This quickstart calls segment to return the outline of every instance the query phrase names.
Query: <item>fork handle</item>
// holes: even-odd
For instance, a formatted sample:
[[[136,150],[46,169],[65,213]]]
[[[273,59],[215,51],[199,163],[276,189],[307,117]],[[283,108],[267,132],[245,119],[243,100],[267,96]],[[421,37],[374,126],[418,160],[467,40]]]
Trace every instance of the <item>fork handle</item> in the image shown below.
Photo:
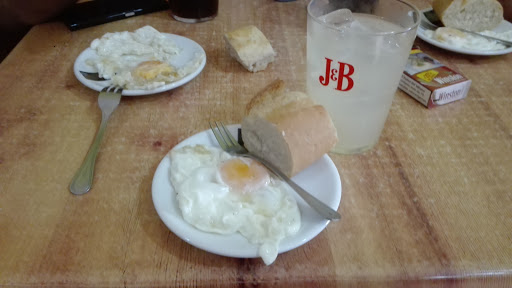
[[[298,193],[301,198],[305,201],[316,211],[325,218],[329,220],[337,221],[341,219],[340,214],[325,204],[305,190],[293,181],[286,175],[273,165],[267,161],[253,154],[246,154],[246,155],[260,162],[265,166],[270,169],[273,173],[283,180],[288,184]]]
[[[109,116],[102,115],[102,120],[99,129],[91,146],[81,166],[77,171],[72,180],[70,186],[70,192],[76,195],[81,195],[87,193],[90,189],[92,185],[96,158],[98,153],[101,141],[103,137]]]
[[[469,34],[475,35],[493,41],[495,41],[503,45],[508,46],[506,47],[512,46],[512,42],[502,39],[490,36],[485,35],[480,33],[464,29],[458,29]]]

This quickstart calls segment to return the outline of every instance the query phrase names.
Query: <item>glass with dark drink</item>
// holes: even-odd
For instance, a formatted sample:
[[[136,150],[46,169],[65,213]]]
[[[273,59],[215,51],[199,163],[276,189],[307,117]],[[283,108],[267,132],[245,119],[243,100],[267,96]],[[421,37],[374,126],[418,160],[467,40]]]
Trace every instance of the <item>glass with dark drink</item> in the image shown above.
[[[172,15],[176,20],[188,23],[193,23],[207,21],[213,19],[217,15],[218,7],[218,0],[169,0],[170,9]]]

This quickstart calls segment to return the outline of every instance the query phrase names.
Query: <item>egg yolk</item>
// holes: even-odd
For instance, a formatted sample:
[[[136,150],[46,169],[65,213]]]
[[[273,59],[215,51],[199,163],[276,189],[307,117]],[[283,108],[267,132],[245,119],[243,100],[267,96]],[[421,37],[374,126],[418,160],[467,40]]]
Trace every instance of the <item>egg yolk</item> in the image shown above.
[[[220,168],[220,175],[223,182],[236,191],[244,193],[254,191],[268,184],[270,180],[270,176],[264,167],[259,163],[250,159],[243,159],[235,158],[223,163]]]
[[[132,75],[137,78],[149,80],[155,79],[159,74],[167,76],[174,72],[173,68],[169,64],[158,61],[146,61],[141,63],[132,71]]]

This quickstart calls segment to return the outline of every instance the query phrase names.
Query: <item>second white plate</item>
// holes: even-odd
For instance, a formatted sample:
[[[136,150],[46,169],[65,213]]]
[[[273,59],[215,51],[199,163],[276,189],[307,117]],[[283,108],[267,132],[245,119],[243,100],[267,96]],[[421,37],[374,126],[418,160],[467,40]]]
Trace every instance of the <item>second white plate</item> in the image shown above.
[[[195,60],[198,54],[204,55],[203,59],[195,71],[176,81],[151,90],[123,90],[122,96],[135,96],[155,94],[173,89],[185,84],[195,78],[202,71],[206,64],[206,55],[204,49],[199,44],[192,40],[182,36],[165,33],[161,33],[166,37],[172,39],[181,50],[181,53],[170,63],[175,67],[179,68],[184,66],[191,61]],[[92,70],[93,68],[85,63],[87,59],[93,59],[98,57],[95,51],[91,48],[87,48],[76,58],[74,65],[74,74],[79,81],[86,86],[94,90],[99,91],[110,84],[110,80],[102,81],[95,81],[86,79],[79,71],[90,72],[98,72]]]
[[[223,235],[205,232],[197,229],[184,220],[178,205],[175,193],[169,179],[170,160],[167,154],[160,163],[155,172],[152,184],[152,196],[155,208],[160,218],[171,231],[186,242],[200,249],[219,255],[238,258],[258,258],[258,246],[251,243],[238,233],[229,235]],[[336,167],[328,156],[324,154],[322,158],[292,178],[296,183],[335,210],[337,210],[340,203],[342,192],[341,181]],[[279,246],[279,253],[285,252],[305,244],[319,234],[330,222],[320,216],[297,195],[295,195],[301,214],[301,227],[296,235],[283,239]],[[173,149],[189,145],[201,144],[219,147],[211,130],[206,130],[190,137],[178,144]],[[228,125],[229,129],[233,135],[237,135],[237,131],[240,125]]]

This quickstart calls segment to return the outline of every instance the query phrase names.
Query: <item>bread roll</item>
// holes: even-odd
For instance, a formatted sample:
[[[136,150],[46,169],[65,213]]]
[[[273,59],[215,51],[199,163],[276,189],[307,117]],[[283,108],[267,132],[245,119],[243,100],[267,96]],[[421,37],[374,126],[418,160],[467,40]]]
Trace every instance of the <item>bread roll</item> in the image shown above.
[[[248,26],[245,26],[225,34],[224,37],[229,53],[233,57],[249,71],[254,72],[264,70],[268,64],[274,61],[275,53],[269,41],[259,29],[252,25]]]
[[[286,91],[284,81],[278,79],[267,86],[252,98],[246,106],[246,115],[256,115],[263,116],[268,115],[272,112],[278,112],[278,110],[295,107],[297,108],[314,105],[314,103],[309,96],[301,92],[296,91],[290,92]]]
[[[328,113],[323,106],[314,104],[312,100],[305,94],[300,92],[285,92],[283,81],[279,80],[272,83],[254,97],[247,106],[248,114],[242,121],[242,137],[245,145],[248,150],[270,162],[287,175],[291,177],[309,166],[333,148],[338,141],[336,130]]]
[[[503,20],[503,9],[500,3],[495,0],[433,0],[433,9],[439,18],[446,27],[466,29],[472,31],[477,31],[491,30],[497,27]]]

